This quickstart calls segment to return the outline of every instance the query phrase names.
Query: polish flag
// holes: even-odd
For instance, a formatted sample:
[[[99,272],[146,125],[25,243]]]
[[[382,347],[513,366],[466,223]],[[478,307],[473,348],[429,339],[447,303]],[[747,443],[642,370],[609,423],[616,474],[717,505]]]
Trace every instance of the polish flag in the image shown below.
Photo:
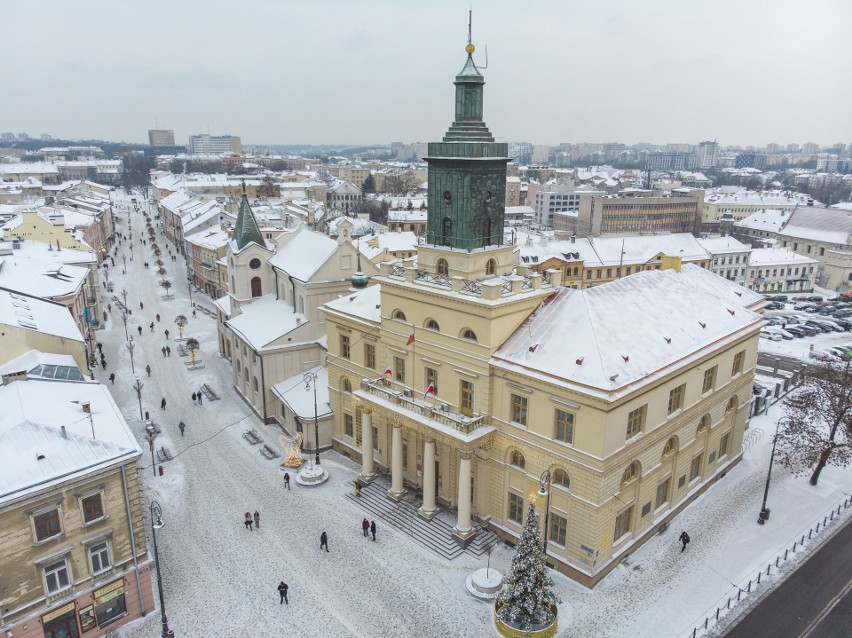
[[[435,394],[435,390],[434,385],[430,383],[430,384],[424,393],[424,400],[429,393]]]
[[[387,368],[383,374],[387,376],[392,374],[392,372],[391,368]]]
[[[409,346],[413,343],[415,342],[415,335],[413,331],[412,332],[408,340],[406,345]]]

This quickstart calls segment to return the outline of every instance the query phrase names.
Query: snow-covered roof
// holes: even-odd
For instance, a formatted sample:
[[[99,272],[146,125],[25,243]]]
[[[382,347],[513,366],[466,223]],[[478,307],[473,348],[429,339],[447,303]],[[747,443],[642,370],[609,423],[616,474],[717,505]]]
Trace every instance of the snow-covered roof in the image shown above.
[[[388,222],[426,222],[428,217],[428,211],[417,208],[413,210],[388,210]]]
[[[360,291],[339,297],[338,299],[327,302],[323,307],[343,315],[348,315],[356,319],[378,324],[381,320],[381,288],[380,284],[374,284]]]
[[[776,233],[780,231],[784,224],[789,218],[791,214],[789,210],[765,209],[752,214],[745,218],[736,222],[735,226],[752,230]]]
[[[214,226],[184,237],[188,244],[196,245],[200,247],[215,251],[226,246],[229,236],[227,231],[218,226]]]
[[[368,238],[367,243],[374,248],[385,249],[391,252],[400,251],[416,251],[418,246],[417,236],[411,231],[401,231],[399,232],[392,232],[380,233]]]
[[[225,295],[215,300],[214,299],[213,304],[221,310],[226,317],[231,317],[231,298],[229,295]]]
[[[307,323],[307,319],[304,314],[294,312],[294,308],[283,300],[276,300],[274,294],[268,294],[253,300],[251,304],[247,304],[241,307],[241,314],[226,321],[227,325],[235,332],[242,336],[245,341],[251,345],[254,350],[259,351],[287,333]]]
[[[761,323],[762,316],[746,308],[761,301],[761,296],[696,265],[684,264],[680,273],[673,269],[646,271],[596,287],[580,290],[563,288],[537,309],[494,354],[492,362],[495,366],[533,375],[548,381],[591,388],[606,394],[633,390],[632,385],[652,380],[651,375],[667,372],[667,368],[692,356],[699,356],[711,346],[736,333]],[[566,337],[565,326],[572,326]]]
[[[337,242],[323,234],[312,231],[306,227],[302,226],[295,232],[288,236],[283,244],[268,261],[272,266],[303,282],[309,281],[311,277],[332,255],[336,251],[338,246]]]
[[[31,255],[18,256],[15,250],[12,255],[0,256],[0,288],[22,292],[41,298],[55,298],[75,294],[84,283],[89,272],[88,268],[64,264],[58,265]]]
[[[751,267],[764,267],[773,265],[814,264],[819,263],[814,259],[794,252],[789,248],[782,247],[780,248],[761,248],[753,249],[751,253],[750,264]]]
[[[752,191],[741,189],[731,192],[731,188],[722,187],[705,192],[705,203],[731,207],[744,206],[753,206],[757,205],[771,208],[779,206],[786,208],[791,208],[800,203],[805,204],[810,197],[806,194],[776,190],[766,191]]]
[[[314,392],[313,386],[307,388],[302,372],[284,380],[272,386],[272,392],[300,419],[313,419],[315,415]],[[308,371],[317,375],[316,382],[316,415],[318,419],[333,415],[329,402],[328,377],[327,367],[318,366]]]
[[[19,248],[12,249],[12,241],[0,241],[0,253],[10,251],[13,256],[28,260],[36,260],[43,264],[68,265],[97,264],[97,259],[92,251],[83,251],[70,248],[63,248],[57,251],[54,245],[41,241],[25,239],[19,243]]]
[[[0,367],[0,375],[25,372],[32,378],[54,379],[76,381],[86,381],[73,356],[64,354],[47,353],[34,349],[26,352]]]
[[[848,246],[850,234],[852,234],[852,210],[837,209],[814,206],[797,206],[791,214],[787,223],[780,232],[781,236],[811,240]]]
[[[0,448],[0,503],[95,471],[100,467],[130,460],[141,455],[140,447],[106,386],[96,383],[82,383],[58,381],[25,380],[0,386]],[[91,416],[83,410],[83,403],[89,403]],[[62,426],[66,429],[63,437]]]
[[[0,289],[0,324],[61,337],[75,341],[82,342],[83,338],[75,321],[68,309],[63,305],[23,294]]]
[[[661,253],[670,256],[680,257],[684,260],[692,261],[710,258],[709,254],[698,242],[694,236],[688,233],[677,233],[673,234],[647,235],[622,237],[598,237],[592,239],[592,244],[602,265],[609,265],[621,263],[645,263]]]
[[[742,253],[751,251],[751,247],[742,243],[730,236],[722,237],[710,237],[697,239],[698,244],[702,246],[706,251],[712,255],[732,253]]]

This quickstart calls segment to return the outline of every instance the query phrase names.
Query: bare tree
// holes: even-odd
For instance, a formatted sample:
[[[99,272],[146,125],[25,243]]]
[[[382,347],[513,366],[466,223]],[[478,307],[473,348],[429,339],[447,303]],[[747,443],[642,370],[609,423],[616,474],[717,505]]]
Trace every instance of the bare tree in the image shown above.
[[[404,196],[409,194],[417,185],[417,176],[411,171],[404,172],[387,176],[386,181],[386,187],[388,192],[394,195],[400,195]]]
[[[169,297],[169,291],[172,286],[172,282],[170,280],[166,279],[162,282],[162,286],[165,288],[166,292],[166,299],[170,298]]]
[[[802,385],[785,400],[785,420],[778,435],[780,462],[797,474],[803,474],[814,468],[810,478],[810,485],[817,485],[821,471],[829,464],[844,467],[852,460],[852,360],[839,363],[822,363],[809,366],[803,374]]]
[[[196,353],[200,347],[199,341],[194,338],[188,338],[185,344],[185,347],[190,353],[193,368],[196,364]]]
[[[182,315],[178,315],[173,322],[178,326],[180,339],[182,337],[184,328],[188,324],[188,320],[186,316]]]
[[[280,196],[280,187],[270,175],[266,175],[262,178],[262,182],[257,191],[257,195],[260,196],[271,198]]]

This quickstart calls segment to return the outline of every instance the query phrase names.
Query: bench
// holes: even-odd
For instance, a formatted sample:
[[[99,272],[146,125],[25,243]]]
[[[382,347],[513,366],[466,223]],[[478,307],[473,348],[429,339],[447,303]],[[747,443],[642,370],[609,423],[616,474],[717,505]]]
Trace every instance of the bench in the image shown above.
[[[184,357],[188,356],[189,354],[188,350],[183,345],[179,343],[178,345],[177,343],[177,348],[179,356]]]
[[[259,435],[257,431],[252,429],[245,432],[242,436],[253,445],[263,443],[263,439]]]
[[[169,461],[173,458],[171,453],[168,449],[163,446],[157,452],[157,457],[160,462],[164,462]]]
[[[202,393],[206,396],[208,400],[219,400],[220,398],[206,383],[201,386]]]
[[[269,460],[279,457],[279,454],[268,445],[265,444],[260,450],[261,454],[265,456]]]

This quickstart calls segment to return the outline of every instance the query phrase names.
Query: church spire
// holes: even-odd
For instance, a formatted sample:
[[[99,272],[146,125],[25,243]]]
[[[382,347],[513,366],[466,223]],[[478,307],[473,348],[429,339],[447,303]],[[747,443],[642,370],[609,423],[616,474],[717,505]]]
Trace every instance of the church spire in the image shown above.
[[[249,242],[254,242],[263,247],[267,246],[266,245],[259,228],[258,224],[249,204],[246,193],[245,180],[243,180],[242,185],[243,191],[233,237],[238,250],[242,250]]]

